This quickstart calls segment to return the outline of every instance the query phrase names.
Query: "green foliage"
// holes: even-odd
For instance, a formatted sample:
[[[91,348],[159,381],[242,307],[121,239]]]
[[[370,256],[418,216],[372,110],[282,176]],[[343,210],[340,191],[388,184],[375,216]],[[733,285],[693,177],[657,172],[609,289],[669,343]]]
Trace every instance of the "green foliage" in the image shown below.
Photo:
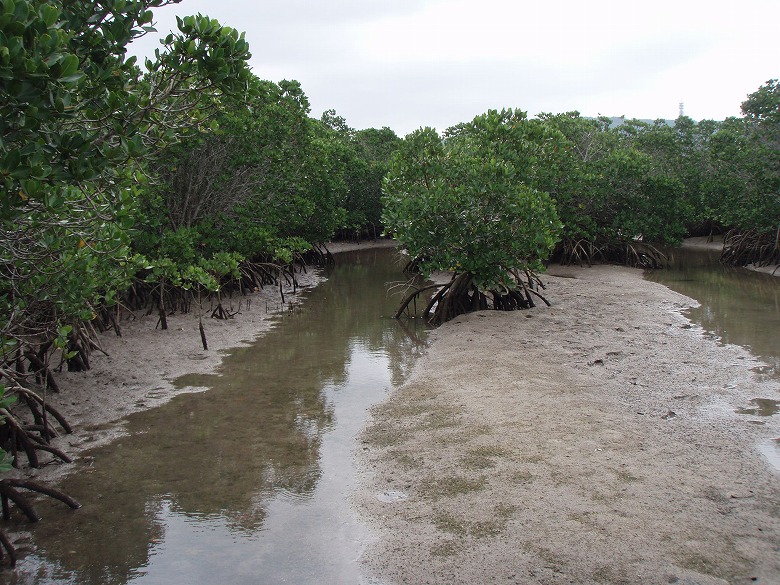
[[[607,120],[582,118],[578,112],[569,112],[564,114],[540,114],[539,119],[556,138],[551,158],[539,172],[539,185],[553,197],[563,227],[561,236],[564,241],[595,241],[599,236],[599,225],[597,214],[603,203],[591,187],[596,175],[595,168],[614,148],[617,141],[616,136],[608,131],[609,125]]]
[[[362,229],[366,223],[380,220],[380,188],[390,150],[388,144],[399,141],[390,129],[354,132],[334,111],[326,112],[322,121],[310,119],[308,101],[297,81],[272,82],[250,79],[251,100],[225,99],[225,110],[214,118],[219,129],[191,136],[188,141],[168,149],[156,166],[163,183],[145,199],[143,214],[138,219],[134,249],[147,256],[170,258],[182,270],[220,252],[234,252],[246,259],[288,263],[315,244],[330,240],[338,228]]]
[[[332,179],[338,176],[342,177],[343,185],[340,191],[344,193],[340,206],[343,212],[340,222],[337,226],[339,235],[343,237],[370,235],[377,236],[382,230],[381,222],[382,208],[382,183],[387,172],[391,155],[402,140],[389,128],[356,130],[349,127],[344,119],[333,110],[327,110],[322,117],[319,135],[326,143],[335,164],[330,171]]]
[[[780,113],[780,86],[776,80],[770,80],[749,96],[742,106],[744,118],[729,118],[715,129],[708,142],[706,176],[702,179],[701,192],[708,214],[721,225],[743,231],[751,230],[760,233],[768,233],[780,229]]]
[[[639,240],[653,244],[677,245],[686,233],[709,233],[719,226],[768,235],[780,227],[780,92],[777,80],[771,80],[754,92],[742,105],[744,117],[718,122],[706,120],[697,122],[681,116],[672,127],[664,121],[649,123],[630,119],[615,128],[609,128],[608,120],[584,120],[575,113],[539,116],[541,121],[559,130],[565,138],[562,148],[546,171],[543,186],[555,198],[564,227],[563,240],[558,256],[566,260],[568,254],[581,260],[581,255],[573,253],[585,241],[595,250],[606,250]]]
[[[637,239],[655,244],[679,245],[686,229],[685,224],[686,216],[681,184],[674,176],[658,172],[652,157],[632,148],[625,148],[614,151],[595,165],[594,174],[590,182],[598,200],[593,216],[598,226],[598,241],[605,243],[628,242]]]
[[[0,0],[0,171],[0,236],[5,252],[0,260],[0,333],[4,339],[34,339],[45,346],[57,338],[58,324],[92,317],[91,305],[114,302],[144,261],[131,252],[129,231],[138,219],[138,193],[147,186],[148,165],[166,145],[176,142],[184,133],[208,123],[225,92],[245,91],[249,74],[246,62],[250,55],[243,35],[206,17],[188,17],[179,21],[179,32],[170,35],[143,72],[126,53],[128,43],[149,31],[153,8],[170,4],[171,0],[86,1]]]
[[[547,169],[542,185],[555,199],[565,228],[559,258],[580,259],[583,242],[594,245],[589,250],[606,250],[638,240],[661,245],[677,245],[686,233],[708,233],[719,227],[753,232],[767,238],[780,227],[780,88],[776,80],[770,80],[749,96],[742,105],[744,117],[717,122],[706,120],[697,123],[686,117],[679,118],[672,127],[662,120],[652,124],[631,119],[611,130],[607,120],[584,120],[575,113],[557,115],[543,114],[539,120],[561,131],[565,138],[562,148]]]
[[[383,221],[413,258],[417,258],[423,275],[435,270],[452,270],[473,275],[473,283],[480,289],[502,288],[513,289],[517,284],[509,271],[526,269],[540,270],[556,241],[561,227],[553,203],[548,194],[537,190],[533,185],[538,163],[549,156],[549,134],[543,126],[530,123],[521,111],[492,111],[477,117],[470,123],[451,128],[443,140],[432,128],[421,129],[408,136],[392,160],[385,186]]]
[[[4,214],[24,211],[34,200],[53,210],[74,194],[61,194],[61,186],[117,177],[122,163],[146,154],[148,148],[163,138],[174,138],[170,128],[190,124],[208,112],[182,111],[163,105],[170,97],[185,92],[215,90],[223,81],[236,88],[246,79],[244,64],[249,55],[246,43],[236,32],[204,17],[183,19],[181,34],[169,35],[168,50],[158,54],[158,60],[149,64],[150,73],[143,79],[144,89],[140,92],[141,76],[133,58],[125,58],[125,45],[145,31],[137,27],[148,24],[153,16],[149,8],[170,3],[163,0],[124,2],[46,2],[38,0],[1,0],[0,37],[4,50],[0,52],[0,95],[4,104],[0,165],[5,193],[15,196],[4,200]],[[217,60],[206,58],[208,50],[221,56]],[[157,108],[154,124],[148,113]]]
[[[777,79],[771,79],[750,95],[746,101],[742,103],[741,109],[745,118],[751,123],[763,128],[768,134],[777,129],[780,124],[780,81]],[[773,137],[776,142],[780,139],[775,133]]]
[[[745,123],[745,130],[748,153],[740,152],[741,156],[734,156],[737,162],[728,175],[732,181],[741,169],[741,176],[746,178],[746,189],[741,194],[739,207],[741,211],[733,221],[737,228],[755,230],[762,232],[780,231],[780,83],[775,79],[769,81],[749,96],[742,106]]]
[[[564,225],[562,241],[556,256],[565,261],[591,261],[598,251],[602,252],[625,249],[625,245],[640,241],[652,244],[673,245],[679,244],[691,219],[698,190],[697,175],[683,173],[682,150],[677,133],[664,123],[649,124],[630,120],[615,128],[611,128],[609,119],[584,119],[576,112],[557,115],[543,114],[539,119],[559,132],[558,149],[544,172],[544,185],[554,198]]]
[[[692,236],[702,231],[706,233],[713,231],[715,216],[711,200],[705,194],[705,184],[712,175],[711,161],[712,157],[712,137],[721,124],[710,120],[704,120],[697,123],[687,117],[680,117],[675,122],[675,148],[673,155],[674,174],[684,186],[684,198],[688,207],[688,229]]]

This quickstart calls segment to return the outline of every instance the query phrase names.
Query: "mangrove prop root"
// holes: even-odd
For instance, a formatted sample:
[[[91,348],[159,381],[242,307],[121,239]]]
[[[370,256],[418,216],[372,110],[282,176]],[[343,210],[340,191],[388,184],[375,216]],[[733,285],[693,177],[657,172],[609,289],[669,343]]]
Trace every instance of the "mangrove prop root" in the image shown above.
[[[72,459],[66,454],[61,450],[57,448],[50,445],[43,444],[35,440],[35,436],[31,436],[31,440],[35,442],[34,448],[38,450],[45,451],[50,453],[54,455],[58,458],[65,463],[71,463]]]
[[[92,338],[94,330],[89,324],[82,321],[74,324],[68,339],[68,352],[76,354],[66,358],[68,366],[68,371],[88,371],[90,368],[89,358],[92,348],[100,349],[99,343]]]
[[[423,317],[426,321],[430,319],[430,314],[434,307],[438,303],[449,288],[451,283],[448,283],[442,288],[434,295],[426,306],[423,312]]]
[[[115,332],[118,337],[122,337],[122,333],[117,321],[115,311],[110,309],[106,311],[106,312],[113,328]]]
[[[632,241],[626,242],[614,241],[603,243],[599,245],[587,240],[566,240],[560,243],[552,255],[553,260],[565,265],[591,266],[598,261],[619,263],[642,268],[664,268],[668,263],[666,256],[654,246],[648,243],[640,241]]]
[[[525,294],[526,301],[527,303],[529,308],[534,308],[535,304],[527,286],[526,285],[521,279],[519,282]]]
[[[34,424],[32,425],[26,425],[23,427],[32,439],[39,443],[47,443],[49,440],[58,436],[56,432],[49,425],[41,424]],[[38,433],[39,436],[32,435],[31,433]]]
[[[239,274],[236,279],[231,276],[220,278],[220,290],[215,294],[217,305],[221,304],[221,297],[226,294],[231,298],[234,293],[245,295],[251,291],[258,291],[267,286],[278,286],[282,304],[286,304],[284,289],[285,284],[292,286],[294,293],[299,286],[296,274],[298,265],[301,272],[307,272],[303,255],[296,254],[291,264],[280,264],[269,258],[260,258],[242,261],[238,267]],[[129,311],[132,319],[134,310],[144,310],[147,317],[157,312],[159,319],[156,326],[167,329],[167,317],[179,310],[184,313],[190,313],[195,297],[204,291],[185,290],[177,287],[165,279],[161,279],[155,282],[147,281],[148,273],[141,271],[131,286],[122,296],[120,306]],[[332,256],[326,248],[315,247],[305,258],[311,258],[321,264],[333,264]],[[103,323],[114,325],[118,335],[122,335],[116,325],[115,308],[95,311]],[[224,309],[218,310],[213,314],[213,318],[230,319],[236,314]]]
[[[314,256],[314,263],[321,266],[327,266],[335,264],[335,261],[333,256],[326,246],[322,245],[315,245],[308,255],[308,257]]]
[[[22,401],[32,414],[35,424],[26,426],[25,429],[28,432],[33,431],[38,432],[46,441],[57,436],[56,432],[47,422],[45,415],[41,410],[38,403],[27,395],[21,394]]]
[[[230,311],[225,310],[221,302],[220,302],[211,314],[211,318],[216,318],[225,320],[227,319],[231,319],[235,316],[229,312]]]
[[[488,309],[508,311],[533,308],[536,304],[534,299],[538,298],[548,306],[552,304],[537,290],[545,288],[540,278],[530,270],[509,272],[513,283],[483,292],[477,288],[470,273],[455,274],[450,282],[443,284],[434,284],[414,290],[405,297],[395,314],[394,319],[410,313],[409,307],[413,303],[416,311],[418,297],[423,293],[431,290],[438,289],[432,296],[423,310],[422,317],[430,324],[439,325],[465,313]]]
[[[40,493],[62,502],[72,509],[77,509],[81,508],[81,504],[76,500],[64,492],[50,486],[33,480],[14,478],[7,478],[0,481],[0,486],[5,484],[14,488],[21,488]]]
[[[0,480],[0,496],[3,500],[3,504],[4,520],[10,520],[10,508],[8,501],[12,501],[25,515],[30,522],[38,522],[40,517],[28,499],[18,490],[11,484],[7,483],[9,480]],[[8,516],[6,516],[6,508],[8,511]]]
[[[402,301],[401,305],[394,315],[394,318],[400,318],[400,317],[411,303],[417,299],[423,292],[437,288],[442,287],[448,287],[448,285],[441,285],[437,284],[435,285],[431,285],[416,289],[412,292]]]
[[[780,226],[775,230],[761,232],[754,230],[742,231],[734,229],[729,231],[724,238],[724,244],[721,255],[721,262],[728,265],[737,266],[744,266],[751,264],[758,266],[765,266],[773,264],[780,264]]]
[[[576,240],[566,239],[559,244],[552,255],[552,259],[564,265],[577,265],[582,266],[586,265],[590,266],[602,256],[602,250],[592,242],[584,239]]]
[[[72,428],[62,414],[54,407],[47,402],[46,402],[36,393],[23,387],[16,387],[15,391],[26,398],[25,399],[34,401],[41,405],[46,411],[51,414],[60,425],[67,435],[72,433]]]
[[[117,304],[109,307],[105,306],[100,306],[94,309],[95,316],[90,323],[93,330],[102,333],[107,331],[113,328],[118,337],[121,337],[121,330],[116,319],[121,305]]]
[[[97,312],[93,311],[94,317],[93,321],[83,321],[79,324],[82,329],[82,338],[88,347],[89,351],[95,350],[99,351],[108,357],[110,356],[103,348],[99,341],[99,337],[93,322],[97,320]]]
[[[469,311],[473,304],[472,294],[482,294],[473,287],[471,274],[467,272],[457,275],[451,283],[450,288],[437,305],[431,320],[432,324],[439,325]]]
[[[536,291],[532,289],[529,289],[531,294],[535,295],[539,298],[550,308],[551,304],[543,295]]]
[[[5,424],[8,428],[9,439],[14,457],[14,465],[18,467],[19,463],[16,454],[19,446],[23,449],[27,457],[30,466],[36,468],[40,466],[39,460],[35,449],[35,445],[30,436],[22,427],[14,415],[6,409],[0,409],[0,416],[4,417]]]
[[[74,510],[81,507],[80,503],[62,491],[52,487],[32,480],[12,478],[0,479],[0,500],[2,504],[2,511],[3,519],[7,521],[10,519],[10,502],[14,503],[24,514],[30,522],[40,522],[40,516],[29,501],[19,490],[24,489],[42,494],[61,501]],[[15,566],[17,558],[16,551],[10,540],[4,532],[0,529],[0,544],[8,555],[10,567]],[[2,559],[2,551],[0,551],[0,559]]]
[[[9,565],[13,568],[16,564],[17,558],[15,549],[9,538],[7,536],[1,529],[0,532],[0,543],[3,547],[0,550],[0,560],[4,559],[3,558],[2,553],[3,548],[8,555],[9,559]]]
[[[203,349],[207,351],[208,349],[208,345],[202,320],[200,320],[199,323],[199,330],[202,343]]]
[[[27,401],[37,423],[32,425],[25,425],[10,411],[6,409],[0,409],[0,417],[4,418],[5,424],[0,427],[0,440],[3,446],[9,449],[14,459],[14,466],[19,467],[18,453],[20,449],[24,451],[30,466],[36,468],[41,466],[37,451],[42,451],[50,453],[62,461],[68,463],[72,461],[70,457],[59,449],[48,444],[51,438],[57,436],[56,432],[41,415],[41,405],[45,412],[50,412],[62,426],[67,433],[71,433],[71,428],[59,412],[43,402],[36,394],[28,390],[18,387],[14,390],[23,397],[23,401]]]
[[[60,390],[53,375],[48,367],[38,355],[31,350],[28,350],[23,353],[25,357],[33,368],[35,374],[45,376],[47,386],[52,392],[59,393]]]
[[[52,415],[66,433],[70,435],[73,431],[73,428],[68,423],[67,419],[55,408],[35,393],[25,388],[17,388],[17,392],[26,396],[33,400],[37,401],[40,405],[44,407],[48,413]]]

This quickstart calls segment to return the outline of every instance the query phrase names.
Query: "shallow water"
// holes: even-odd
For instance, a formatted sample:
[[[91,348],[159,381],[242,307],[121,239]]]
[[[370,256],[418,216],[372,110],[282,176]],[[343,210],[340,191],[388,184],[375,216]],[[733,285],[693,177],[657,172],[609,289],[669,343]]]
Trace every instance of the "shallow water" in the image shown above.
[[[327,281],[308,293],[295,311],[278,317],[278,326],[250,346],[231,351],[216,375],[185,377],[178,384],[210,387],[206,393],[180,395],[165,406],[128,417],[129,435],[91,452],[61,486],[85,505],[75,513],[44,501],[39,507],[45,520],[32,527],[35,552],[20,562],[15,575],[5,574],[5,582],[32,584],[157,584],[360,583],[357,560],[369,534],[350,512],[348,497],[355,480],[352,453],[359,446],[355,437],[367,418],[367,409],[382,399],[393,385],[401,383],[425,343],[426,328],[390,319],[400,299],[387,293],[387,282],[404,279],[393,250],[381,249],[339,254]]]
[[[646,273],[646,278],[663,284],[676,291],[695,299],[700,303],[699,307],[689,309],[684,313],[690,320],[703,328],[706,334],[725,344],[736,344],[746,347],[767,365],[756,370],[759,375],[770,377],[780,377],[780,277],[738,268],[725,267],[718,262],[718,251],[685,248],[669,252],[671,268]]]

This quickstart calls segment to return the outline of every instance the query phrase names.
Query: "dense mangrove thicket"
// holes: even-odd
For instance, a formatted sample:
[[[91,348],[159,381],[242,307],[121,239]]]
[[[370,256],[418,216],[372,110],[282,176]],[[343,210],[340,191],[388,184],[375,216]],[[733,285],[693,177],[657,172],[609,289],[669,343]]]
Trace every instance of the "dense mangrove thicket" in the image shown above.
[[[453,270],[453,277],[424,309],[425,316],[439,323],[468,310],[526,308],[543,298],[537,274],[550,259],[581,264],[605,259],[652,267],[664,261],[657,247],[678,244],[685,235],[726,233],[723,260],[736,264],[780,262],[780,88],[776,79],[768,82],[745,100],[742,118],[696,122],[684,117],[670,123],[583,118],[576,112],[528,117],[520,110],[491,111],[441,133],[423,128],[402,140],[389,128],[355,130],[332,109],[312,118],[307,97],[297,81],[264,81],[248,71],[249,47],[242,34],[205,16],[182,18],[152,59],[140,64],[126,54],[129,43],[152,30],[153,10],[179,0],[0,0],[0,293],[0,467],[41,464],[40,454],[67,460],[49,441],[70,426],[45,397],[57,390],[56,369],[87,370],[101,330],[120,332],[119,308],[157,313],[162,330],[171,311],[188,311],[195,300],[213,297],[213,318],[232,318],[221,302],[222,295],[293,282],[304,260],[328,260],[323,243],[335,238],[376,237],[386,231],[399,239],[420,271]],[[0,479],[5,516],[10,501],[30,510],[19,490],[41,487]]]
[[[684,116],[673,122],[580,117],[579,113],[543,114],[530,121],[520,111],[489,112],[468,124],[460,124],[439,135],[429,128],[410,135],[393,159],[385,185],[385,221],[389,230],[412,253],[412,266],[427,275],[434,270],[453,270],[453,281],[435,294],[433,305],[423,305],[422,316],[438,323],[465,311],[490,307],[503,310],[533,306],[538,281],[533,275],[541,260],[586,264],[596,261],[614,261],[642,267],[658,267],[666,262],[661,248],[679,245],[685,236],[725,234],[722,261],[736,265],[780,263],[780,86],[772,79],[742,103],[744,118],[696,122]],[[536,238],[536,249],[523,240],[529,233],[517,226],[513,200],[528,205],[542,194],[549,197],[555,208],[554,220],[535,208],[521,212],[524,221]],[[484,124],[493,134],[486,139],[491,148],[479,150],[476,128]],[[421,291],[413,291],[404,302],[401,314]],[[523,129],[523,141],[507,141],[507,137]],[[553,237],[552,252],[545,248]],[[561,230],[551,229],[560,220]]]
[[[67,459],[48,444],[59,426],[67,433],[67,425],[46,400],[47,391],[57,391],[50,360],[56,353],[72,367],[89,367],[88,355],[94,344],[92,320],[101,307],[115,303],[119,292],[127,288],[141,260],[131,256],[129,230],[135,222],[136,200],[146,176],[146,160],[190,130],[207,123],[211,110],[198,107],[202,99],[246,90],[248,45],[241,34],[206,17],[183,19],[176,34],[170,34],[155,61],[145,63],[143,72],[124,51],[129,41],[144,34],[152,20],[151,8],[169,3],[164,0],[121,2],[2,0],[0,7],[0,100],[3,104],[0,128],[0,176],[2,180],[2,204],[0,208],[0,273],[0,367],[3,425],[0,429],[1,446],[12,454],[3,464],[18,464],[22,452],[32,466],[38,465],[40,450]],[[2,479],[3,514],[8,518],[10,499],[26,510],[30,508],[9,479]],[[2,544],[12,556],[12,549],[3,537]],[[14,401],[26,409],[12,409]],[[207,58],[219,53],[219,61]]]
[[[532,273],[539,270],[555,244],[561,227],[550,195],[535,188],[535,174],[553,154],[554,142],[547,127],[531,122],[520,110],[489,111],[468,123],[449,129],[443,138],[430,128],[420,130],[409,136],[394,157],[386,181],[385,211],[383,219],[414,260],[415,267],[426,275],[439,270],[452,271],[453,279],[443,286],[422,313],[434,323],[442,323],[462,313],[491,306],[509,309],[534,306],[530,291],[536,283]],[[419,293],[415,290],[404,306]]]

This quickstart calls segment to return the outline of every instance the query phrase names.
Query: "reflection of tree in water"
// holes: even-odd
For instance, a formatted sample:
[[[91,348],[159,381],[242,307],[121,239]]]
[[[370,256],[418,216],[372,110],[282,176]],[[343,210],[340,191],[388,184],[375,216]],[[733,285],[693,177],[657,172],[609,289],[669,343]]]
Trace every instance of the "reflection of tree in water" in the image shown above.
[[[770,365],[770,374],[780,375],[780,350],[776,340],[780,321],[780,289],[778,277],[752,272],[745,269],[722,266],[718,261],[719,255],[717,251],[684,249],[671,251],[670,256],[674,267],[669,271],[656,271],[649,274],[649,279],[665,284],[676,291],[696,299],[701,303],[700,307],[687,310],[685,314],[722,342],[750,346],[754,353]]]
[[[388,290],[392,284],[406,281],[409,277],[401,272],[407,261],[395,250],[379,249],[350,255],[344,254],[337,256],[337,261],[341,258],[349,259],[344,268],[351,273],[351,278],[335,278],[332,285],[340,309],[333,312],[334,327],[342,327],[339,339],[350,339],[351,343],[359,342],[371,352],[382,353],[388,357],[393,385],[400,385],[425,342],[424,332],[429,328],[421,321],[403,320],[398,321],[391,319],[401,301],[401,296]],[[351,336],[347,335],[347,331],[353,331]],[[382,267],[379,271],[374,263]]]
[[[319,462],[322,434],[334,425],[333,406],[326,401],[322,387],[346,381],[351,350],[356,344],[388,355],[395,383],[410,366],[419,340],[386,316],[394,312],[398,299],[387,294],[385,283],[402,278],[399,267],[388,261],[393,250],[337,255],[337,265],[330,279],[308,295],[299,312],[281,317],[284,323],[252,346],[232,351],[216,375],[188,377],[181,383],[212,388],[206,393],[181,395],[163,407],[128,417],[128,436],[93,452],[95,466],[82,468],[65,481],[62,488],[86,505],[76,514],[65,514],[53,508],[45,512],[47,521],[34,528],[40,554],[78,576],[78,583],[124,583],[135,570],[148,564],[151,545],[163,539],[159,502],[166,500],[177,513],[205,518],[221,518],[234,533],[253,533],[262,528],[269,500],[282,491],[304,500],[314,492],[321,473]]]

